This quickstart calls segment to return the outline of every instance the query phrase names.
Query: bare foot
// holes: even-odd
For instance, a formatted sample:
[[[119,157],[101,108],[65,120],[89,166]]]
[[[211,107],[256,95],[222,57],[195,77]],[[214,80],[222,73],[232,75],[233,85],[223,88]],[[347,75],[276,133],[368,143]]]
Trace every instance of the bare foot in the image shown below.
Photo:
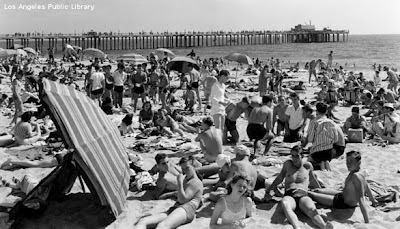
[[[327,222],[325,228],[326,229],[333,229],[334,227],[331,222]]]

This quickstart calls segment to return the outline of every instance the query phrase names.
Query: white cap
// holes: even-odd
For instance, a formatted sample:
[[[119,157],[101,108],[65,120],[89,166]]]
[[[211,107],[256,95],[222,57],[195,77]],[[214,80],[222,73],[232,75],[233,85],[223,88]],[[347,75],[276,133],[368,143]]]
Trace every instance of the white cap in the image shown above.
[[[231,161],[230,156],[222,154],[219,154],[216,159],[216,161],[217,165],[221,168],[222,167],[226,164],[228,163],[229,165]]]

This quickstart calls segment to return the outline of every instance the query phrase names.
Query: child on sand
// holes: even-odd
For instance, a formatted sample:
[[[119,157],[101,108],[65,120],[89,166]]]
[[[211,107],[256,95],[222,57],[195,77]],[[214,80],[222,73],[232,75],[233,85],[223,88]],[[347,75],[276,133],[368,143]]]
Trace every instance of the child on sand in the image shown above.
[[[139,113],[139,129],[143,130],[145,129],[153,126],[153,121],[154,113],[152,109],[152,105],[151,105],[150,101],[147,101],[143,104],[142,109]]]
[[[351,151],[346,153],[346,164],[348,169],[350,173],[346,179],[343,191],[339,191],[330,189],[316,189],[312,191],[308,191],[306,192],[313,200],[322,205],[334,208],[340,209],[351,208],[355,208],[359,204],[362,213],[364,218],[365,223],[369,223],[369,218],[366,206],[364,200],[364,196],[366,192],[373,206],[376,206],[377,204],[376,200],[375,200],[362,172],[360,172],[361,158],[360,152],[355,151]]]
[[[247,187],[249,183],[249,179],[247,175],[241,174],[236,174],[233,178],[227,188],[228,190],[228,195],[220,198],[216,204],[211,218],[210,225],[210,229],[233,228],[243,228],[246,226],[246,222],[250,219],[252,212],[252,200],[246,195],[247,191]],[[221,224],[216,223],[220,217],[221,219]]]
[[[134,133],[132,132],[134,131],[132,126],[133,120],[132,122],[133,116],[133,114],[132,113],[128,113],[122,120],[121,123],[118,128],[120,132],[121,136],[123,136],[130,133]]]

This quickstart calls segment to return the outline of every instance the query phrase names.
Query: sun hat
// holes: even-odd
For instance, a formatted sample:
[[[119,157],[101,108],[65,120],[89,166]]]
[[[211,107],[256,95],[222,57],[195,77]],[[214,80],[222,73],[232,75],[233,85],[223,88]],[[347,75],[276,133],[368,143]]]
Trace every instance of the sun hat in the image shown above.
[[[247,146],[243,145],[239,145],[234,148],[234,152],[233,153],[237,155],[246,156],[250,156],[250,150]]]
[[[229,156],[224,154],[219,154],[216,159],[216,161],[217,165],[221,168],[222,167],[226,164],[230,164],[231,160]]]

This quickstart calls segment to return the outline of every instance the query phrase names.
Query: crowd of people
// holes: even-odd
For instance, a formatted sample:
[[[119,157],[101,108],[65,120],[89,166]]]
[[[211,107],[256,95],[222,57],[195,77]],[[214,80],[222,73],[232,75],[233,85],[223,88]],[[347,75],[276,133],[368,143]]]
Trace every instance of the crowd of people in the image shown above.
[[[294,228],[300,228],[295,209],[299,209],[308,216],[318,228],[332,228],[332,223],[324,221],[316,209],[315,202],[331,208],[353,208],[359,205],[365,222],[370,222],[363,195],[367,194],[372,204],[376,204],[364,176],[360,171],[361,155],[358,151],[346,151],[346,143],[366,139],[378,139],[385,144],[400,143],[400,118],[396,112],[400,92],[398,88],[399,76],[391,69],[383,66],[387,79],[380,79],[381,71],[376,71],[374,80],[367,80],[362,73],[347,72],[332,66],[333,52],[329,52],[327,65],[320,59],[308,62],[309,84],[314,74],[316,85],[322,88],[311,101],[302,100],[300,92],[306,88],[301,84],[289,89],[283,86],[284,75],[279,59],[258,63],[260,71],[258,89],[260,96],[244,97],[237,102],[230,100],[226,90],[229,83],[230,71],[220,67],[226,66],[218,60],[201,61],[199,71],[194,64],[188,64],[179,76],[181,87],[170,86],[171,77],[166,65],[169,60],[166,55],[162,60],[134,66],[119,62],[114,72],[111,65],[101,65],[97,59],[87,68],[82,90],[89,96],[108,114],[124,107],[123,99],[126,94],[130,95],[133,112],[126,115],[119,126],[120,135],[132,133],[137,127],[144,136],[160,135],[185,137],[187,133],[195,134],[203,156],[199,158],[193,157],[183,157],[179,162],[179,167],[169,162],[167,154],[156,154],[155,172],[159,174],[153,196],[157,199],[170,192],[176,192],[177,203],[164,213],[141,218],[135,228],[145,228],[149,225],[158,224],[157,228],[173,228],[192,221],[198,208],[202,205],[204,180],[213,175],[218,175],[218,181],[212,184],[210,198],[216,202],[210,222],[210,228],[243,228],[251,217],[255,190],[266,189],[264,198],[258,201],[265,202],[271,199],[271,190],[277,197],[282,197],[281,204],[287,218]],[[12,71],[12,101],[15,105],[14,128],[15,145],[29,144],[42,139],[41,126],[32,120],[32,112],[24,112],[22,94],[22,78],[25,77],[25,92],[33,92],[42,77],[62,81],[51,75],[68,74],[61,79],[72,79],[63,82],[72,85],[75,77],[68,75],[75,71],[54,67],[49,75],[45,66],[37,79],[28,84],[29,62],[23,71]],[[275,179],[263,177],[252,163],[253,159],[257,158],[260,148],[264,148],[263,155],[268,155],[273,141],[282,136],[285,143],[297,143],[290,151],[291,158],[284,162],[281,172]],[[346,164],[349,171],[343,191],[329,190],[314,174],[314,169],[331,171],[330,161],[346,154]],[[342,125],[334,115],[335,106],[351,105],[352,114]],[[242,117],[248,120],[246,133],[238,133],[236,121]],[[223,152],[223,144],[233,144],[236,157],[232,159]],[[207,116],[198,120],[190,116],[196,109]],[[247,138],[252,142],[253,151],[239,142]],[[137,113],[138,98],[142,101],[142,109]],[[369,110],[364,116],[360,114],[361,107]],[[384,80],[390,82],[387,88],[381,87]],[[184,89],[183,97],[178,96],[176,91]],[[134,126],[133,118],[137,114],[139,122]],[[298,62],[291,70],[298,71]],[[178,102],[184,100],[184,108]],[[16,122],[20,115],[22,121]],[[8,163],[19,164],[14,161]]]

